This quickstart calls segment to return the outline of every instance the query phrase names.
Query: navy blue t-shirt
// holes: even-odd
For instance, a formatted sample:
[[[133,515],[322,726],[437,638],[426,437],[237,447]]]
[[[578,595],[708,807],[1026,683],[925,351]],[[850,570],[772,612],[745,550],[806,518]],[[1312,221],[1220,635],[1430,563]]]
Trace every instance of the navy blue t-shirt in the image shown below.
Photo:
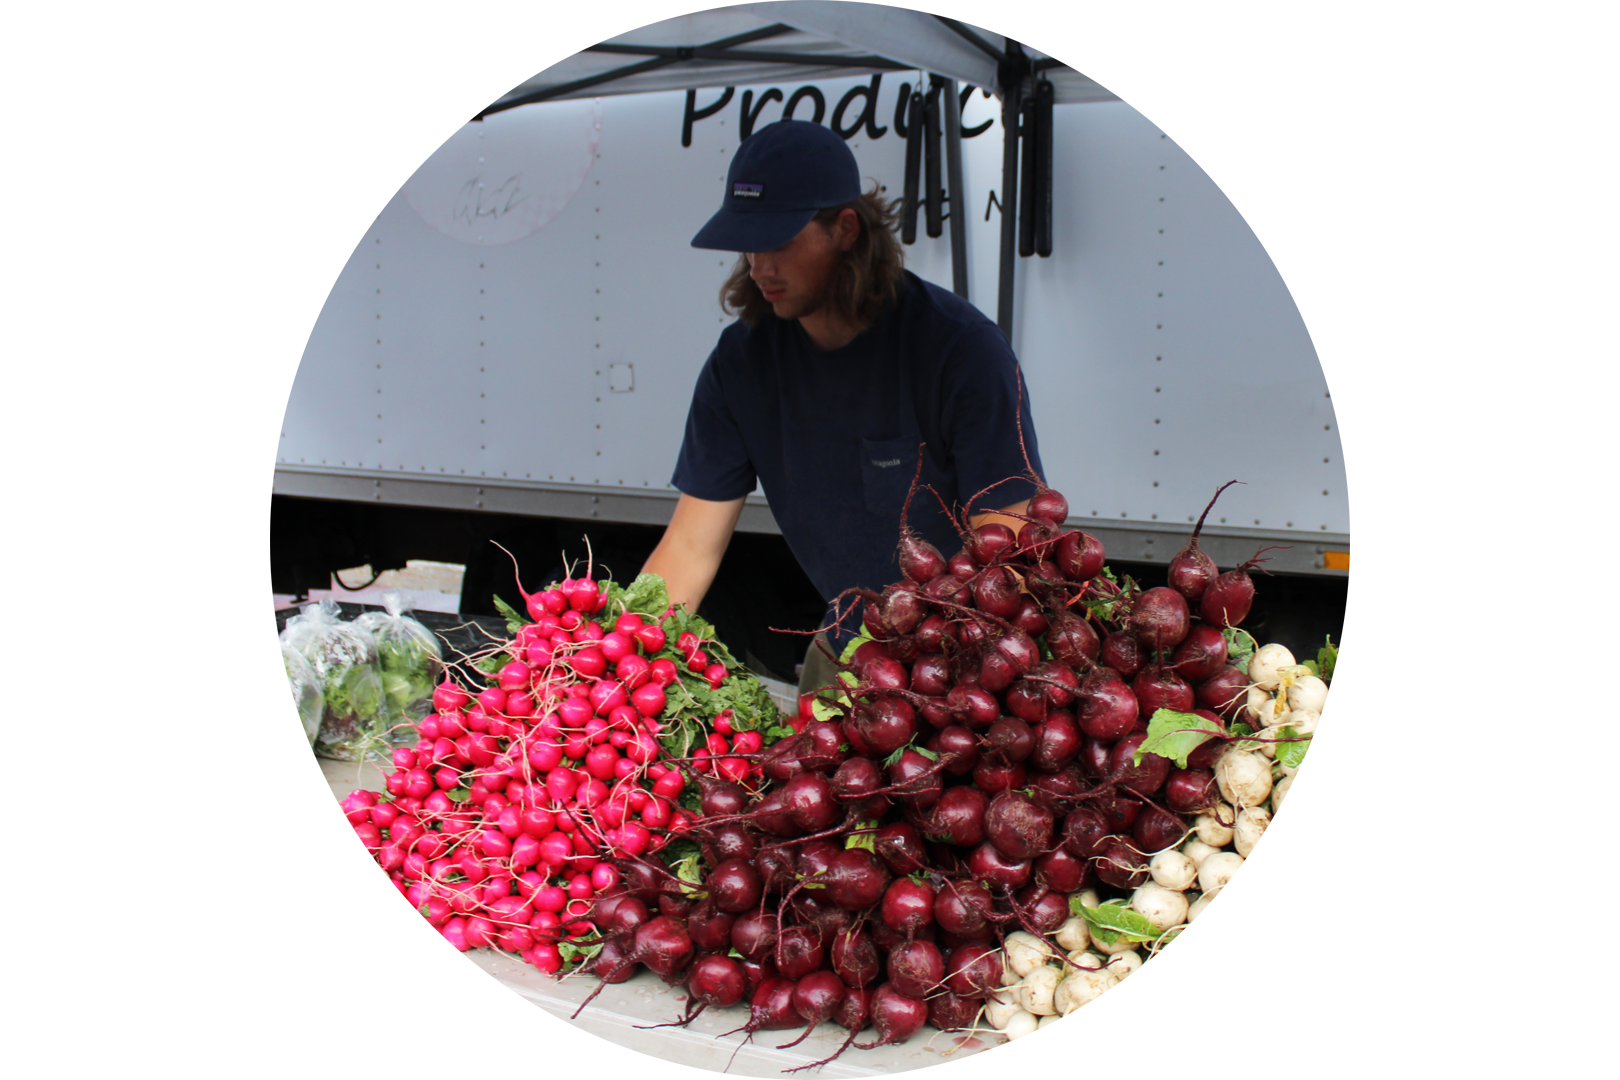
[[[854,585],[880,591],[902,577],[897,560],[901,512],[923,448],[922,484],[931,484],[951,508],[972,498],[974,514],[1013,505],[1034,495],[1018,440],[1014,401],[1022,408],[1025,444],[1034,470],[1043,475],[1026,393],[1018,394],[1017,362],[998,327],[968,302],[906,271],[897,295],[868,329],[842,348],[823,352],[812,345],[798,321],[767,316],[751,329],[739,321],[727,327],[699,375],[672,484],[686,495],[724,502],[751,494],[757,479],[788,545],[816,588],[829,601]],[[908,512],[908,525],[948,557],[963,545],[937,500],[920,486]]]

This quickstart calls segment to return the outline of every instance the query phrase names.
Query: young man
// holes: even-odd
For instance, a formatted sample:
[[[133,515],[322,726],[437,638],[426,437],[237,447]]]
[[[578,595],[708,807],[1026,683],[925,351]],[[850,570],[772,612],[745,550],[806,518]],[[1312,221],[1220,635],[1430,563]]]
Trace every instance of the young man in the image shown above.
[[[723,205],[692,241],[693,247],[742,253],[722,292],[722,305],[741,317],[725,330],[699,377],[672,483],[682,492],[667,531],[643,569],[666,578],[672,600],[694,611],[711,585],[747,496],[759,482],[788,546],[829,603],[854,586],[877,590],[901,578],[897,560],[901,511],[922,453],[922,483],[932,485],[949,507],[972,502],[973,525],[1023,510],[1034,491],[1017,438],[1019,409],[1030,463],[1041,471],[1027,394],[1019,394],[1016,360],[996,325],[965,301],[905,271],[892,208],[873,191],[863,194],[856,159],[840,137],[815,122],[787,120],[765,126],[741,144],[731,163]],[[950,556],[962,541],[935,497],[920,486],[908,512],[908,526]],[[849,618],[834,643],[859,629],[857,619]],[[1023,522],[1001,517],[1015,532]]]

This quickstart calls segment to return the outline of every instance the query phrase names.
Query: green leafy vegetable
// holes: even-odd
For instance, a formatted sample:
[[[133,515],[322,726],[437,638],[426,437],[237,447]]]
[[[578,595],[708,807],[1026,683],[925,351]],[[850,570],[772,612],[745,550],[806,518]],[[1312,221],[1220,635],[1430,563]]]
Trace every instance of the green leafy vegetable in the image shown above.
[[[1278,741],[1275,745],[1277,762],[1287,767],[1295,768],[1303,761],[1310,744],[1310,738],[1302,739],[1296,729],[1291,726],[1285,726],[1276,732],[1276,737],[1280,740],[1301,739],[1297,741]]]
[[[1338,649],[1331,641],[1331,635],[1327,635],[1324,646],[1318,651],[1317,662],[1320,677],[1326,682],[1331,682],[1336,664]]]
[[[505,618],[508,633],[515,635],[528,621],[510,605],[498,596],[492,596],[493,602],[499,613]]]
[[[601,950],[605,942],[598,942],[594,944],[584,946],[576,945],[565,940],[559,940],[556,945],[565,965],[572,967],[582,967],[594,959]]]
[[[859,633],[846,644],[839,657],[840,663],[845,664],[850,663],[856,650],[867,641],[873,640],[864,624]]]
[[[1163,935],[1146,917],[1121,904],[1110,902],[1091,909],[1081,905],[1078,897],[1072,897],[1070,903],[1071,913],[1087,922],[1092,934],[1105,944],[1112,944],[1121,939],[1134,942],[1151,942],[1157,940]]]
[[[1228,663],[1246,672],[1253,655],[1257,648],[1257,642],[1248,632],[1236,627],[1229,627],[1222,630],[1222,635],[1226,640],[1228,651]]]
[[[811,704],[812,716],[819,721],[834,721],[842,719],[844,712],[843,707],[818,695],[813,700]]]
[[[1134,754],[1133,765],[1140,766],[1145,755],[1149,753],[1170,759],[1180,768],[1188,768],[1187,756],[1209,739],[1222,733],[1219,725],[1195,714],[1159,708],[1150,720],[1146,737]]]
[[[654,622],[662,620],[671,606],[666,583],[659,575],[642,573],[626,588],[614,583],[608,583],[606,612],[611,612],[614,618],[623,613],[629,612],[648,617]]]

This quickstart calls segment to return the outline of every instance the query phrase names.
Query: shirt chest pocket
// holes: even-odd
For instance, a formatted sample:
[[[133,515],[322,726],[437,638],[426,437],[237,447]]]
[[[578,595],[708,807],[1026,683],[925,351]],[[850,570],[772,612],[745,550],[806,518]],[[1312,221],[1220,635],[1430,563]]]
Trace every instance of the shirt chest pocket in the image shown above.
[[[861,468],[865,508],[869,513],[897,520],[916,471],[920,438],[914,434],[886,440],[861,440]]]

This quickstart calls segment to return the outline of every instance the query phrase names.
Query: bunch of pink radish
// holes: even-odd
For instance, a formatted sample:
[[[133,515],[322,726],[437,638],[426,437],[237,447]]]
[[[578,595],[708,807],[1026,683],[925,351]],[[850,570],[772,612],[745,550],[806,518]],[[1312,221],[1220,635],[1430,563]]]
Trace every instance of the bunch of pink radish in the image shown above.
[[[731,677],[725,665],[704,653],[704,642],[689,634],[672,648],[657,617],[606,610],[609,590],[588,579],[573,580],[525,597],[530,621],[481,658],[492,683],[475,694],[447,678],[433,693],[434,712],[416,721],[417,744],[395,749],[384,793],[356,790],[341,805],[359,837],[407,898],[458,949],[493,947],[515,954],[549,974],[600,944],[606,898],[623,893],[627,868],[634,881],[693,815],[679,804],[688,782],[683,770],[659,760],[671,694],[680,694],[677,661],[715,688]],[[732,731],[732,716],[722,714],[701,753],[719,760],[691,762],[741,784],[757,782],[759,772],[745,757],[764,748],[759,730]]]

